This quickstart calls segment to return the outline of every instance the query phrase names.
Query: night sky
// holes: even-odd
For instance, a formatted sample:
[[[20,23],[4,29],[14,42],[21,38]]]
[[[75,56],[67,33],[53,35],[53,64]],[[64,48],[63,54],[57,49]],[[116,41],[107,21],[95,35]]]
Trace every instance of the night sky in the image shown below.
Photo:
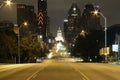
[[[100,6],[101,11],[104,15],[105,16],[107,17],[107,26],[110,26],[114,24],[120,24],[120,0],[113,0],[115,1],[111,0],[76,0],[77,4],[81,10],[82,13],[85,5],[86,4],[90,4],[88,3],[96,4]],[[71,6],[73,2],[73,0],[48,0],[48,9],[49,15],[51,18],[51,27],[54,28],[52,27],[56,27],[60,26],[63,27],[63,21],[66,17],[67,19],[67,14],[69,9]],[[102,17],[101,19],[101,22],[104,21]],[[104,25],[103,23],[100,24]],[[53,28],[52,31],[54,31]]]
[[[48,15],[50,18],[50,26],[51,32],[55,35],[57,34],[54,34],[58,31],[56,31],[60,25],[62,29],[63,27],[63,21],[66,17],[67,18],[68,11],[72,4],[74,0],[49,0],[47,1],[48,3]],[[82,12],[85,5],[86,4],[92,3],[93,4],[98,4],[100,7],[101,11],[104,15],[105,16],[107,17],[107,26],[110,26],[114,24],[120,24],[120,0],[76,0],[77,5],[78,5],[81,10],[81,12]],[[37,14],[37,0],[12,0],[16,3],[22,3],[32,5],[36,6],[35,7],[35,11]],[[102,18],[101,21],[104,21]],[[0,2],[2,1],[4,0],[0,0]],[[101,23],[102,25],[104,24],[102,23]]]

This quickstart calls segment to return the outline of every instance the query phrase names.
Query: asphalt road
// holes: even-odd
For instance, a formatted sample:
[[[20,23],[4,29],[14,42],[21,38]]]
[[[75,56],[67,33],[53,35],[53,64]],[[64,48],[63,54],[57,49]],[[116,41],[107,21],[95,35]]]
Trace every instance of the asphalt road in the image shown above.
[[[62,60],[63,61],[57,60],[46,60],[42,63],[25,64],[20,64],[4,65],[0,65],[0,80],[120,80],[120,65],[107,64],[99,63],[77,63],[69,62]]]

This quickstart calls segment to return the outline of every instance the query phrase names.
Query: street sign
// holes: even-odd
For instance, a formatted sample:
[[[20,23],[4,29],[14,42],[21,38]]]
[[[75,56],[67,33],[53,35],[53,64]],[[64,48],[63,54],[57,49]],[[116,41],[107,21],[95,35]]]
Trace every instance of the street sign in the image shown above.
[[[101,56],[102,55],[109,55],[110,53],[110,48],[108,47],[104,48],[101,48],[99,52]]]
[[[119,45],[117,44],[113,44],[112,47],[112,51],[115,52],[119,52]]]

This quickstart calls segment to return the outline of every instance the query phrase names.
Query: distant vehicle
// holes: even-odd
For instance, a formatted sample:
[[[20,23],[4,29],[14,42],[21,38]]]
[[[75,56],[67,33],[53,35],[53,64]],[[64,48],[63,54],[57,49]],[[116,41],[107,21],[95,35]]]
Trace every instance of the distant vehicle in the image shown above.
[[[81,58],[74,58],[74,62],[82,62],[85,61]]]
[[[37,58],[36,61],[36,63],[40,63],[43,62],[43,58]]]

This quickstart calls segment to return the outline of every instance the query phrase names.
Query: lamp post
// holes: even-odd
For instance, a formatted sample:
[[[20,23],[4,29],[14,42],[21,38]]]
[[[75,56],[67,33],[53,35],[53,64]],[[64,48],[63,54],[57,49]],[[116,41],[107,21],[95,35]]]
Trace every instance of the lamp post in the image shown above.
[[[18,62],[20,65],[21,60],[19,59],[21,58],[20,53],[20,28],[24,26],[27,26],[29,24],[27,22],[24,22],[20,25],[21,26],[16,28],[18,29],[14,29],[14,31],[18,36]]]
[[[20,57],[21,59],[20,54],[20,26],[18,29],[18,62],[20,65]]]
[[[21,59],[20,61],[21,57],[20,54],[21,56],[20,51],[20,28],[23,26],[27,26],[29,24],[27,22],[23,22],[18,29],[18,61],[20,65]]]
[[[29,24],[27,22],[23,22],[18,29],[18,62],[20,65],[21,59],[20,61],[21,57],[20,54],[21,56],[20,51],[20,28],[23,26],[27,26]]]
[[[104,21],[104,25],[105,37],[104,48],[105,46],[105,62],[107,62],[108,61],[107,56],[107,18],[102,14],[104,13],[97,11],[99,10],[95,10],[93,13],[95,14],[93,15],[98,15],[99,14],[103,17]]]

